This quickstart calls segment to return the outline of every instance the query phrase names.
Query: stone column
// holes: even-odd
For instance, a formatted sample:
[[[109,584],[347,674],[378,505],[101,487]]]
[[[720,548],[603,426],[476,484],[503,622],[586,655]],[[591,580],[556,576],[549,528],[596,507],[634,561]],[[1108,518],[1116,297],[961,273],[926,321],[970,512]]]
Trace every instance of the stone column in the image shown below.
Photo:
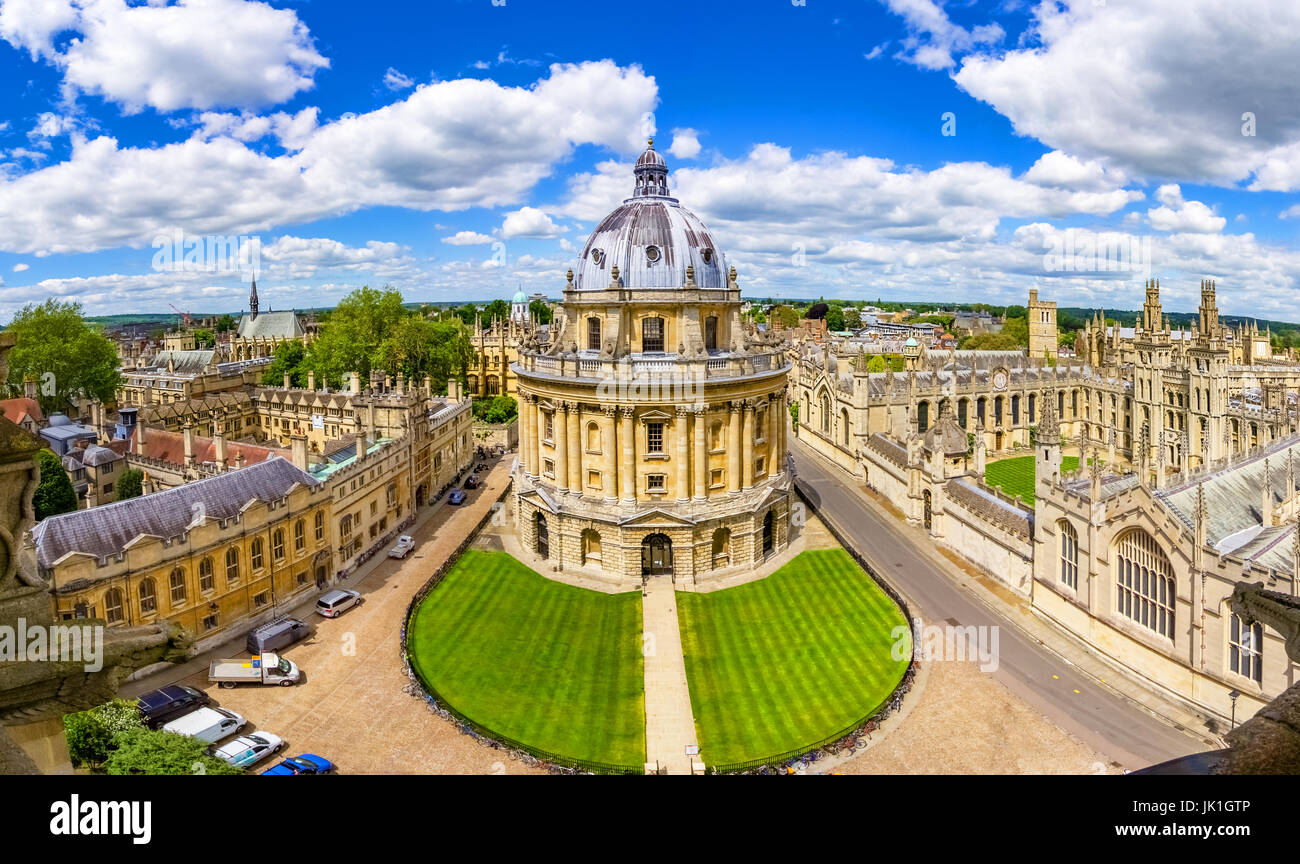
[[[528,404],[530,419],[527,446],[529,453],[529,465],[532,477],[541,476],[540,443],[540,437],[542,418],[538,398],[531,394],[528,398]]]
[[[675,468],[677,497],[678,502],[687,502],[690,498],[690,481],[691,467],[689,463],[689,409],[683,405],[677,405],[675,414],[676,462]]]
[[[518,401],[519,407],[518,419],[519,431],[519,462],[524,475],[530,474],[529,465],[530,456],[529,443],[529,426],[531,418],[531,405],[528,399],[521,393]]]
[[[754,403],[750,400],[745,400],[743,409],[742,446],[742,485],[745,490],[753,487],[754,461],[753,446],[755,434],[754,425]]]
[[[569,474],[568,469],[568,444],[566,437],[568,426],[569,403],[565,402],[556,406],[554,418],[552,443],[556,459],[556,476],[555,480],[558,491],[563,493],[568,491]]]
[[[741,469],[740,465],[742,444],[741,439],[742,433],[741,402],[734,401],[729,403],[728,426],[728,458],[727,487],[729,493],[736,493],[740,492]]]
[[[617,425],[616,416],[617,409],[612,406],[607,406],[602,409],[602,431],[601,435],[602,453],[602,477],[603,495],[607,502],[612,503],[617,502],[617,440],[616,429]]]
[[[766,435],[768,447],[767,476],[771,478],[780,475],[782,468],[782,462],[778,448],[781,433],[780,414],[782,406],[780,398],[769,398],[767,422],[768,430]]]
[[[708,494],[707,469],[707,407],[703,407],[694,412],[693,418],[694,444],[694,499],[699,500],[705,500]]]
[[[582,495],[584,484],[582,454],[582,435],[580,407],[579,403],[570,403],[566,438],[569,455],[569,489],[572,494]]]
[[[619,438],[622,460],[620,475],[621,498],[623,503],[634,503],[636,498],[635,483],[635,458],[634,425],[633,419],[634,409],[630,405],[619,408],[620,413],[621,425]]]

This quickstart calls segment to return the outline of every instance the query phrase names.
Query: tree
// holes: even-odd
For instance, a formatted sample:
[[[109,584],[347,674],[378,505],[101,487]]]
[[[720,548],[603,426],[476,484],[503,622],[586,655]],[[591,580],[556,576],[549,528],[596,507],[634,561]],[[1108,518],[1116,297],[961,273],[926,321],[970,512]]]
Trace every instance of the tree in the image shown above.
[[[208,755],[206,741],[174,733],[138,728],[120,732],[113,736],[112,749],[103,762],[106,773],[110,775],[189,775],[196,774],[227,775],[242,774],[243,770],[225,761]]]
[[[81,304],[74,302],[64,303],[52,298],[39,305],[27,304],[5,329],[15,336],[16,343],[9,355],[8,390],[14,395],[21,394],[24,380],[28,375],[39,381],[38,402],[47,415],[65,410],[71,398],[85,397],[105,402],[112,401],[121,382],[116,349],[102,333],[84,321]]]
[[[510,310],[510,305],[503,299],[497,298],[490,302],[484,309],[482,313],[482,321],[487,326],[494,318],[503,321],[509,320]]]
[[[1016,318],[1023,318],[1027,320],[1028,312],[1025,306],[1012,304],[1005,307],[1004,314],[1007,319]]]
[[[826,325],[828,330],[834,332],[844,331],[845,327],[845,315],[842,307],[835,305],[829,305],[826,316]]]
[[[125,470],[116,485],[117,495],[117,501],[122,501],[141,496],[143,492],[143,486],[144,474],[142,470],[133,468]]]
[[[473,348],[468,332],[458,319],[436,321],[416,313],[408,315],[397,323],[372,356],[373,364],[395,374],[399,371],[410,380],[417,381],[428,375],[436,382],[444,382],[454,375],[463,376],[473,356]]]
[[[216,341],[216,337],[212,330],[204,328],[197,328],[193,333],[196,348],[203,349],[215,347]]]
[[[455,309],[455,313],[466,326],[472,326],[479,314],[479,310],[476,304],[471,303],[467,303]]]
[[[861,312],[855,308],[851,308],[843,311],[844,324],[844,328],[850,330],[856,330],[862,327]]]
[[[548,324],[552,322],[553,318],[553,312],[549,304],[541,299],[533,299],[529,305],[529,311],[539,324]]]
[[[491,424],[511,423],[518,417],[518,407],[515,399],[507,395],[499,395],[494,397],[475,400],[472,410],[474,419]]]
[[[307,371],[305,365],[307,350],[300,341],[285,341],[276,346],[271,364],[269,364],[262,377],[262,385],[282,388],[285,374],[289,374],[291,386],[302,387],[306,386]]]
[[[780,305],[773,308],[771,314],[771,318],[780,322],[784,328],[791,329],[799,327],[800,317],[797,311],[788,305]]]
[[[379,290],[367,286],[355,290],[343,298],[330,316],[319,337],[307,352],[306,368],[315,370],[322,381],[342,381],[345,375],[355,371],[365,380],[373,368],[374,351],[393,333],[397,325],[412,314],[403,307],[401,292],[389,287]]]
[[[51,516],[74,511],[78,508],[77,498],[68,475],[59,457],[48,449],[41,449],[36,453],[35,460],[40,470],[40,480],[32,498],[37,522]]]
[[[881,355],[873,355],[867,363],[867,372],[885,372],[887,368],[886,359]]]
[[[218,318],[214,327],[216,333],[223,333],[235,330],[239,324],[235,318],[229,314],[224,314]]]
[[[117,698],[105,704],[80,712],[65,715],[63,719],[70,760],[73,766],[96,765],[103,763],[111,751],[115,734],[133,729],[142,729],[143,725],[137,704],[132,700]]]

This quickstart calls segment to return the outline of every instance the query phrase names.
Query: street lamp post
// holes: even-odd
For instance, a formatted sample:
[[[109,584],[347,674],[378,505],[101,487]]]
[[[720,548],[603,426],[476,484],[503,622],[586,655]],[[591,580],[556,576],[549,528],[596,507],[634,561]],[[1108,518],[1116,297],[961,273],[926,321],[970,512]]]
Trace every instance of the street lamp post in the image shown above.
[[[1234,689],[1228,695],[1231,701],[1232,710],[1231,713],[1231,728],[1235,730],[1235,713],[1237,700],[1241,694],[1238,690]]]

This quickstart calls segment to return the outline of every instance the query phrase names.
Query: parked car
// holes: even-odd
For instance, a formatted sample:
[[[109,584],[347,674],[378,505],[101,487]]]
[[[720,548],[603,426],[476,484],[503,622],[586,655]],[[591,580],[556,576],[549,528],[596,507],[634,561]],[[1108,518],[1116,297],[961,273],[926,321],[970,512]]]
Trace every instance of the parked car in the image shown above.
[[[165,724],[162,731],[172,732],[212,743],[216,742],[238,732],[246,723],[245,718],[237,713],[218,707],[202,707]]]
[[[471,476],[464,482],[464,488],[469,489],[478,489],[482,484],[479,478],[476,474]]]
[[[334,589],[321,596],[317,601],[315,610],[319,615],[329,618],[335,618],[348,609],[360,603],[360,593],[356,591],[347,589]]]
[[[458,505],[463,504],[467,497],[465,492],[461,489],[457,488],[452,490],[448,498],[448,503],[451,505]]]
[[[251,631],[247,636],[246,649],[251,655],[277,651],[310,635],[310,627],[306,622],[293,618],[282,618],[263,625]]]
[[[404,559],[415,547],[415,543],[414,538],[408,535],[402,535],[398,539],[395,545],[388,551],[388,558]]]
[[[337,767],[331,761],[320,756],[312,754],[299,754],[301,755],[286,758],[274,766],[261,772],[264,775],[319,775],[335,773]]]
[[[280,737],[268,732],[260,731],[236,738],[222,746],[209,748],[209,754],[238,767],[248,767],[283,748],[285,742]]]
[[[206,693],[184,685],[171,685],[142,694],[136,701],[144,723],[151,729],[157,729],[168,722],[210,702],[210,698]]]

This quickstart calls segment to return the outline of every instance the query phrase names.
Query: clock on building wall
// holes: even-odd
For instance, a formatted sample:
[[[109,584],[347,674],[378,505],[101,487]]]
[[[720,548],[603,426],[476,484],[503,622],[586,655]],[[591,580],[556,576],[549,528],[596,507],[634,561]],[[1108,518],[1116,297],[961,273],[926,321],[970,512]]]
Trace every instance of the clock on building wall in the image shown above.
[[[995,390],[1001,391],[1006,389],[1008,381],[1008,372],[1004,369],[997,369],[992,376],[992,382]]]

